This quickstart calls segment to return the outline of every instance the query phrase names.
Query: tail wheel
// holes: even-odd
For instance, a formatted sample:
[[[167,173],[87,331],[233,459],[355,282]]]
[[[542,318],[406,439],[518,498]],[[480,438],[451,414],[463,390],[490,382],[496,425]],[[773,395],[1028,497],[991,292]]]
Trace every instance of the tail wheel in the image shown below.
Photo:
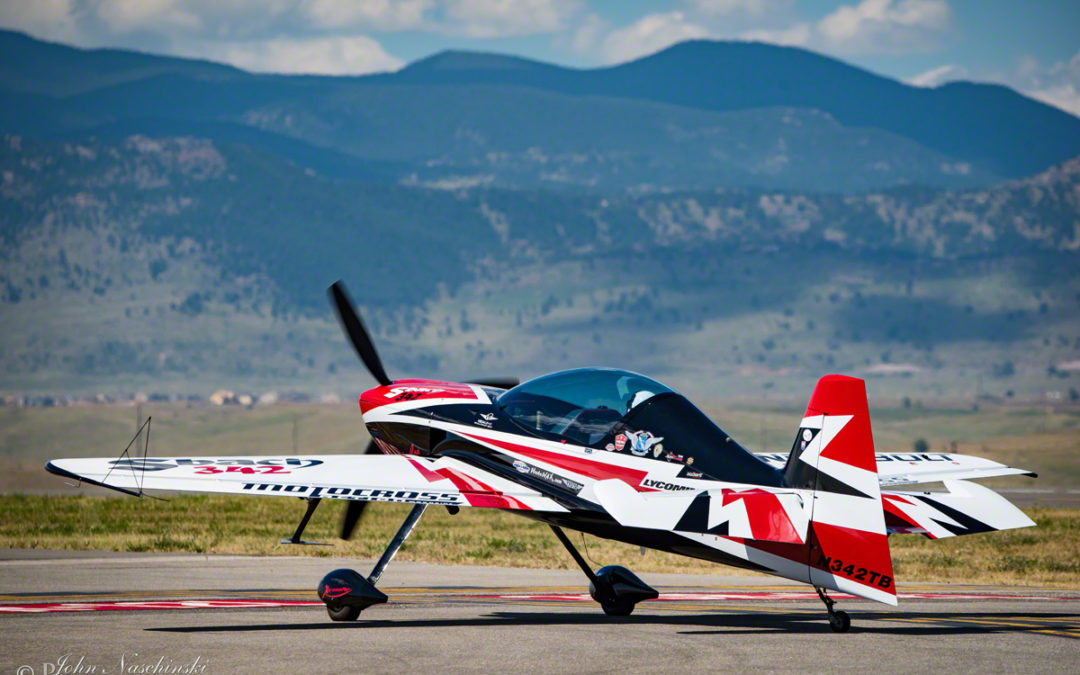
[[[834,632],[843,633],[849,630],[851,623],[849,615],[843,611],[837,611],[829,615],[829,621],[830,627]]]
[[[361,612],[361,608],[350,606],[336,606],[327,604],[327,610],[330,618],[334,621],[353,621],[357,619]]]

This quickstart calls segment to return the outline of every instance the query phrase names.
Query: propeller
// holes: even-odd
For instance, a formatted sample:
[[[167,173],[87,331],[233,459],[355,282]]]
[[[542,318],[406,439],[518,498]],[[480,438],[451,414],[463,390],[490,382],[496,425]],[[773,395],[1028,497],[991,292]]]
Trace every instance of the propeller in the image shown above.
[[[363,514],[368,503],[367,501],[350,500],[346,502],[346,507],[342,517],[340,531],[340,538],[344,540],[349,540],[353,533],[359,520]],[[373,439],[367,446],[363,454],[367,455],[378,454],[380,452]]]
[[[356,352],[377,382],[381,385],[388,385],[392,383],[385,371],[368,332],[348,295],[344,285],[340,280],[330,286],[328,292],[343,328]]]
[[[380,385],[389,385],[393,382],[387,375],[369,334],[347,291],[343,282],[337,281],[329,287],[328,294],[340,322],[354,349],[371,374]],[[349,500],[342,518],[340,535],[343,540],[350,539],[369,502]],[[470,381],[472,384],[507,389],[517,386],[520,381],[516,378],[487,378]],[[378,446],[372,440],[364,450],[364,455],[381,454]]]

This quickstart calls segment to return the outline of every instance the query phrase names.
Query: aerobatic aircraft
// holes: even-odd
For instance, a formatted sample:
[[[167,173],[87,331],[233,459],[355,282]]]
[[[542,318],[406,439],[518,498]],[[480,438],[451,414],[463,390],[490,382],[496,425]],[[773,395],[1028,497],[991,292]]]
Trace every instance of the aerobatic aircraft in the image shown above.
[[[282,543],[297,543],[316,506],[324,499],[348,500],[341,537],[349,538],[366,502],[375,501],[415,504],[369,575],[343,568],[329,572],[316,587],[333,621],[355,620],[363,609],[388,600],[375,584],[427,508],[440,505],[455,514],[462,507],[501,509],[546,523],[589,579],[589,593],[609,616],[628,616],[639,601],[657,598],[659,593],[623,566],[589,567],[564,532],[566,528],[635,545],[775,575],[813,585],[826,607],[830,626],[841,633],[851,626],[847,613],[835,610],[831,590],[896,606],[897,597],[888,539],[891,533],[918,533],[934,539],[1035,525],[1020,509],[971,479],[1034,473],[980,458],[948,453],[875,453],[863,380],[831,374],[817,382],[788,454],[752,454],[679,393],[644,375],[606,367],[560,371],[519,384],[509,381],[463,383],[421,379],[390,380],[360,319],[340,282],[328,289],[347,336],[379,385],[361,394],[358,406],[373,441],[363,455],[212,457],[53,459],[45,468],[55,474],[140,496],[144,490],[173,490],[303,498],[308,506],[293,536]],[[895,488],[938,482],[945,487],[933,492]]]

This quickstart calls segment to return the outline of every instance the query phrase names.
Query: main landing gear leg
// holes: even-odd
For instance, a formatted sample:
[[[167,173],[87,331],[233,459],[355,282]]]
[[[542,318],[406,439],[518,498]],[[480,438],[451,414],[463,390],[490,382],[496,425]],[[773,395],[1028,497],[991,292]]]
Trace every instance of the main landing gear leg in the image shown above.
[[[826,589],[815,585],[814,587],[819,597],[826,606],[828,613],[828,617],[830,628],[835,632],[843,633],[848,631],[851,623],[850,618],[846,612],[842,611],[834,611],[835,600],[831,599],[828,595]]]
[[[427,508],[427,504],[417,504],[412,509],[367,578],[350,569],[337,569],[324,576],[318,587],[318,595],[326,604],[329,617],[335,621],[349,621],[357,619],[361,611],[372,605],[387,602],[388,597],[380,591],[375,586],[389,563],[408,537]]]
[[[550,524],[551,529],[589,579],[590,583],[589,591],[592,598],[601,604],[603,611],[610,616],[630,616],[638,601],[658,598],[658,592],[643,582],[629,570],[620,566],[604,566],[594,573],[567,537],[561,528]]]

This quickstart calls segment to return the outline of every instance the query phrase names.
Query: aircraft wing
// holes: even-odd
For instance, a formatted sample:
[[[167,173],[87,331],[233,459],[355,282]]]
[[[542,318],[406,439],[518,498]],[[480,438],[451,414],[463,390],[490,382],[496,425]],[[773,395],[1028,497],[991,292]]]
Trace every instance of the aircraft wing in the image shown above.
[[[1020,510],[998,494],[983,486],[963,480],[944,480],[948,492],[882,492],[882,503],[886,517],[886,526],[889,532],[906,533],[921,533],[933,539],[1032,526],[1036,524]]]
[[[959,454],[943,453],[876,453],[879,484],[883,487],[895,487],[905,485],[941,482],[948,480],[969,480],[1011,475],[1025,475],[1035,477],[1036,473],[1024,469],[1011,467],[985,458]],[[787,453],[757,453],[757,457],[777,468],[783,468],[787,460]]]
[[[537,491],[451,458],[430,459],[403,455],[322,455],[294,457],[201,457],[126,459],[61,459],[50,461],[45,467],[51,473],[131,494],[141,494],[143,490],[167,490],[251,495],[356,500],[565,512],[565,508]]]

